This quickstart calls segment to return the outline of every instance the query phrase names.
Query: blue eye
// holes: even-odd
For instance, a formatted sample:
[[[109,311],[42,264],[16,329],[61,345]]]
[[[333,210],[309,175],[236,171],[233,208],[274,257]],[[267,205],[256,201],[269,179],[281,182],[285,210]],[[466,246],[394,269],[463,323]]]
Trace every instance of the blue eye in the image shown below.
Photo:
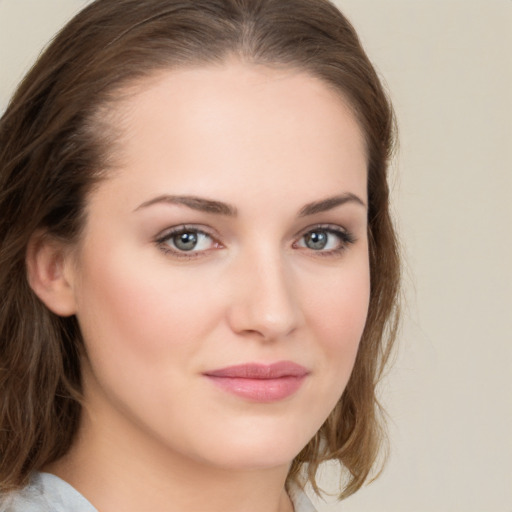
[[[157,240],[157,243],[166,251],[177,253],[192,253],[204,251],[213,248],[218,245],[210,235],[196,228],[182,227],[175,229],[167,232]]]
[[[199,238],[198,233],[190,232],[185,232],[180,234],[174,235],[171,239],[173,244],[177,249],[185,251],[189,251],[195,249],[198,243]]]
[[[313,231],[308,233],[304,236],[304,242],[307,247],[313,250],[324,250],[329,243],[329,233],[322,231]]]
[[[353,236],[340,228],[334,227],[319,227],[309,231],[302,236],[297,244],[298,247],[309,249],[316,252],[335,253],[342,250],[355,241]]]

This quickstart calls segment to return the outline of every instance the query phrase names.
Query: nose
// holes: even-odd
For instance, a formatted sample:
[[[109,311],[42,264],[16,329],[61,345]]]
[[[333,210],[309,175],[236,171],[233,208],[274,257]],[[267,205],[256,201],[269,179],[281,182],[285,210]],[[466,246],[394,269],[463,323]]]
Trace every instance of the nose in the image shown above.
[[[292,274],[280,255],[270,255],[258,254],[251,258],[247,258],[237,264],[237,270],[234,274],[232,283],[233,291],[230,305],[228,309],[228,321],[232,330],[238,334],[255,336],[261,339],[270,341],[285,337],[295,331],[300,324],[302,316]]]

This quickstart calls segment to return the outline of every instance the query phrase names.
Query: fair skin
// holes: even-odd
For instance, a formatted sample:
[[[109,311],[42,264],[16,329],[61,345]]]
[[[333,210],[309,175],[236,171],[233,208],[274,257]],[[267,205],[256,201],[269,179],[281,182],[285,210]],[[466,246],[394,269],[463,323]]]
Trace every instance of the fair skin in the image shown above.
[[[113,171],[90,195],[84,232],[78,245],[72,249],[41,241],[32,244],[27,261],[31,285],[51,310],[62,315],[77,314],[87,353],[82,365],[85,403],[79,434],[68,455],[47,468],[78,489],[100,512],[165,511],[282,512],[293,510],[284,486],[291,461],[318,430],[338,400],[350,376],[367,313],[369,294],[365,144],[359,126],[344,101],[323,83],[303,72],[230,62],[223,65],[161,72],[137,86],[137,91],[115,106],[120,138]],[[267,379],[215,378],[217,370],[253,362],[265,369],[281,363],[301,374]]]

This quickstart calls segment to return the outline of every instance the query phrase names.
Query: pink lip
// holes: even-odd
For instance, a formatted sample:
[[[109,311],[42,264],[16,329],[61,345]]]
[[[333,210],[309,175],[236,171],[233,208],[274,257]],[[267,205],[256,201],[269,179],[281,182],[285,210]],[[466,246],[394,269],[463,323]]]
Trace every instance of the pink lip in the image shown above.
[[[289,361],[282,361],[270,365],[255,363],[243,364],[205,372],[205,376],[222,389],[243,398],[258,402],[272,402],[282,400],[294,394],[300,387],[309,373],[305,367]]]

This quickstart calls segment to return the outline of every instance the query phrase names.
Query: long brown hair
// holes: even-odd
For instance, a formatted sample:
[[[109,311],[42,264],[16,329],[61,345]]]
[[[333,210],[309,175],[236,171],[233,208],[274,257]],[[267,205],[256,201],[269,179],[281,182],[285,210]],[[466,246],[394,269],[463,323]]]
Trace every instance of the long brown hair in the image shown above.
[[[328,0],[99,0],[89,5],[62,29],[21,83],[0,122],[0,412],[0,491],[5,491],[25,484],[30,473],[66,454],[73,440],[79,423],[81,406],[80,355],[83,345],[75,317],[63,318],[53,314],[38,300],[27,282],[25,259],[28,241],[37,230],[73,243],[80,235],[88,193],[108,170],[108,161],[115,145],[115,134],[105,121],[105,113],[112,109],[120,89],[159,70],[221,62],[233,56],[248,62],[298,68],[318,77],[344,96],[355,112],[366,139],[368,158],[368,232],[370,243],[371,290],[369,312],[353,373],[340,401],[318,433],[293,461],[289,478],[296,478],[304,467],[316,490],[315,474],[321,461],[340,460],[346,476],[342,498],[353,493],[364,483],[375,464],[382,439],[376,388],[396,334],[399,261],[396,240],[389,213],[387,169],[394,142],[394,120],[392,108],[351,24]]]

